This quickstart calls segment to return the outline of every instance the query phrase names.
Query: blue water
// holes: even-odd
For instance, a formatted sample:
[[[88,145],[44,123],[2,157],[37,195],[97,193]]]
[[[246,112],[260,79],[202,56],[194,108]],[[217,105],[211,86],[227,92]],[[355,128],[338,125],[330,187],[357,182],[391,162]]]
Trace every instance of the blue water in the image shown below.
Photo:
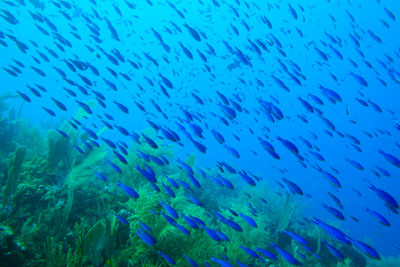
[[[400,200],[400,169],[388,161],[379,153],[379,149],[400,158],[400,130],[396,128],[400,111],[400,68],[399,63],[400,6],[394,1],[245,1],[198,1],[169,1],[183,14],[183,18],[165,1],[136,1],[134,10],[123,1],[90,1],[74,1],[70,10],[57,1],[44,2],[44,9],[36,8],[28,0],[24,4],[2,1],[0,9],[10,11],[19,21],[15,26],[0,18],[1,39],[7,46],[1,45],[2,67],[16,66],[13,59],[23,63],[22,73],[14,77],[5,71],[0,71],[1,93],[9,92],[16,95],[16,90],[28,96],[32,102],[25,102],[20,97],[6,101],[16,111],[23,105],[19,116],[44,133],[51,129],[57,129],[64,121],[70,121],[80,107],[75,101],[94,102],[93,115],[81,122],[87,127],[98,132],[103,126],[104,113],[114,116],[114,123],[139,134],[150,126],[147,120],[178,132],[185,146],[176,146],[177,158],[185,159],[191,152],[196,154],[198,168],[214,168],[217,161],[226,161],[238,170],[245,170],[266,179],[271,188],[280,191],[278,184],[285,177],[302,188],[304,195],[293,197],[304,204],[304,218],[316,217],[334,224],[354,239],[366,241],[383,256],[399,256],[400,217],[389,210],[375,192],[368,188],[370,183],[392,195],[395,199]],[[321,207],[321,202],[336,206],[326,192],[332,192],[342,200],[346,220],[339,222]],[[231,100],[238,96],[240,106],[248,112],[237,112],[237,117],[231,120],[225,115],[221,107],[223,103],[217,91]],[[53,30],[44,22],[34,21],[30,11],[50,20],[57,28],[57,32],[72,43],[72,48],[61,44],[65,52],[57,48]],[[93,65],[101,74],[97,76],[88,70],[72,72],[64,62],[74,59]],[[260,100],[270,102],[281,110],[284,116],[282,120],[270,120],[260,104]],[[203,129],[204,140],[195,136],[181,110],[186,110],[197,117],[194,122]],[[235,158],[211,135],[212,128],[221,133],[229,146],[240,152],[240,158]],[[199,152],[178,128],[176,122],[183,124],[194,139],[207,147],[207,153]],[[336,190],[316,169],[316,165],[332,173],[340,180],[342,187]],[[123,136],[116,129],[103,132],[102,137],[117,141],[132,142],[132,138]],[[260,145],[259,137],[269,141],[280,156],[280,160],[273,159]],[[365,206],[380,213],[390,221],[392,227],[386,227],[378,223],[377,219],[364,211]],[[62,69],[68,78],[90,91],[87,96],[61,78],[54,68]],[[116,65],[109,61],[102,50],[110,54],[113,49],[120,51],[126,61]],[[289,140],[297,146],[303,162],[278,141],[277,136]],[[342,102],[333,103],[321,92],[320,85],[335,91],[341,96]],[[99,106],[91,89],[100,92],[105,96],[107,108]],[[26,86],[43,85],[48,90],[37,97]],[[308,112],[297,97],[304,99],[324,115]],[[91,22],[98,26],[100,43],[95,41],[88,27]],[[168,54],[152,32],[152,28],[162,35],[163,41],[171,48]],[[185,22],[201,34],[201,41],[197,41],[188,33]],[[104,18],[108,19],[117,32],[120,40],[114,40]],[[29,46],[24,54],[7,34]],[[375,175],[377,165],[391,173],[391,178]],[[367,107],[360,104],[356,98],[375,103],[383,110],[379,113],[369,103]],[[51,99],[53,97],[65,104],[69,110],[61,111]],[[173,84],[172,90],[162,83],[159,73],[168,78]],[[363,165],[364,170],[355,169],[346,159],[355,160]],[[116,101],[129,108],[129,114],[124,114],[112,101]],[[273,79],[272,75],[283,81],[290,91],[283,90]],[[359,139],[361,152],[355,149],[349,135]],[[180,43],[192,52],[194,59],[189,59],[182,50]],[[321,120],[322,115],[336,126],[333,131]],[[169,118],[156,111],[150,101],[155,101]],[[351,73],[361,76],[368,82],[368,86],[363,86]],[[319,105],[309,97],[310,93],[319,97],[325,104]],[[318,161],[309,151],[319,152],[326,160]],[[236,49],[240,49],[252,66],[247,65],[240,57]],[[87,86],[77,74],[86,76],[94,85]],[[192,96],[192,92],[201,98],[206,105],[199,105]],[[41,69],[47,76],[42,77],[32,70],[31,66]],[[58,54],[59,59],[52,57],[43,47],[49,48]],[[306,148],[300,137],[310,141],[314,148]],[[112,90],[103,79],[113,82],[119,90]],[[170,99],[161,92],[159,82],[167,89]],[[41,107],[53,110],[58,115],[51,117]],[[62,87],[73,90],[78,97],[71,97]],[[145,52],[157,61],[158,67],[145,57]],[[50,32],[48,36],[39,31],[36,24]],[[146,113],[137,108],[135,101],[144,105]],[[298,15],[296,20],[290,11],[289,2]],[[48,63],[39,55],[38,50],[50,58]],[[127,60],[140,64],[140,69],[135,69]],[[256,44],[261,54],[256,53],[249,40]],[[221,123],[220,116],[229,121],[229,127]],[[298,84],[287,73],[295,75],[302,83]],[[337,49],[344,58],[339,58],[330,47]],[[115,79],[107,68],[111,68],[119,75]],[[271,29],[263,20],[263,15],[272,23]],[[285,56],[278,51],[278,43],[275,38],[280,42]],[[204,63],[196,50],[208,57]],[[257,40],[262,41],[268,51],[257,45]],[[120,73],[128,74],[132,81],[125,80]],[[323,52],[328,59],[324,60],[315,48]],[[380,38],[380,42],[371,37],[370,31]],[[240,33],[235,34],[230,25],[235,26]],[[293,62],[302,69],[297,74]],[[216,55],[211,54],[208,45],[214,48]],[[60,11],[66,12],[72,20],[63,16]],[[392,19],[385,8],[397,17]],[[234,52],[229,50],[223,42],[227,42]],[[229,64],[236,64],[235,68],[228,70]],[[301,121],[299,115],[304,116],[308,122]],[[113,5],[117,6],[122,14],[118,14]],[[74,37],[70,32],[75,32],[81,40]],[[179,26],[181,33],[171,24]],[[239,142],[232,134],[241,138]],[[386,28],[382,21],[391,26]],[[146,78],[155,84],[151,86]],[[352,38],[357,39],[358,47]],[[331,167],[340,173],[335,174]]]

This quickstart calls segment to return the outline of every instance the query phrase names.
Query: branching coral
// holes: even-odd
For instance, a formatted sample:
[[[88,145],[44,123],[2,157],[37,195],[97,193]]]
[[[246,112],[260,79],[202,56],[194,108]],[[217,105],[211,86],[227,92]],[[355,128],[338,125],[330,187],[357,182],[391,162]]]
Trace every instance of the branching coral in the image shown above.
[[[44,248],[46,259],[46,266],[51,267],[62,267],[67,266],[67,255],[64,250],[63,244],[61,243],[57,243],[53,237],[49,237],[46,242],[44,246]]]

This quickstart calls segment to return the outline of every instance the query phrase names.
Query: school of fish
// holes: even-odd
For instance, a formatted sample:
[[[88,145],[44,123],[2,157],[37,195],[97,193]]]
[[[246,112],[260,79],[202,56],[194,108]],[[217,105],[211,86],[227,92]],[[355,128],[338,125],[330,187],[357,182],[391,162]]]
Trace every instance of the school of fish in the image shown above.
[[[13,89],[25,103],[24,108],[39,113],[44,117],[66,121],[76,130],[87,133],[89,140],[74,146],[79,153],[104,144],[114,155],[105,161],[114,172],[123,175],[120,164],[128,164],[129,142],[146,143],[155,150],[161,145],[174,144],[184,153],[173,160],[137,151],[141,158],[161,166],[176,164],[187,174],[187,181],[166,177],[168,183],[160,182],[151,166],[133,166],[156,190],[166,192],[171,199],[176,197],[174,190],[180,187],[187,188],[186,198],[202,208],[204,204],[194,196],[193,190],[202,190],[202,179],[212,180],[216,186],[242,194],[241,184],[257,187],[260,181],[273,178],[278,188],[277,194],[288,194],[314,202],[323,210],[306,217],[303,223],[314,224],[339,243],[349,244],[368,257],[380,260],[379,250],[336,225],[346,221],[349,225],[366,224],[379,233],[382,227],[398,227],[391,221],[399,222],[399,190],[390,183],[400,175],[400,129],[398,106],[385,104],[399,96],[400,80],[400,46],[395,43],[400,33],[399,15],[383,1],[332,1],[312,2],[235,0],[159,1],[152,0],[132,1],[3,0],[1,4],[0,50],[2,55],[1,79],[15,85]],[[185,234],[189,234],[188,227],[196,231],[203,231],[216,242],[229,242],[229,237],[186,211],[176,209],[169,203],[160,200],[161,213],[150,211]],[[270,249],[239,247],[252,257],[262,262],[267,259],[273,262],[279,256],[292,265],[302,266],[301,255],[293,255],[273,243],[265,245]],[[257,210],[250,206],[248,214],[231,211],[232,217],[223,216],[217,209],[209,212],[217,221],[237,231],[243,231],[243,223],[256,227]],[[185,163],[184,155],[194,153],[208,160],[208,167],[219,167],[219,176],[210,176],[207,167],[193,168]],[[150,248],[157,243],[149,226],[143,223],[136,235]],[[295,232],[282,231],[318,258],[305,239]],[[210,261],[221,266],[234,266],[235,260],[216,254]],[[134,188],[118,181],[117,186],[130,197],[136,199],[141,197]],[[342,252],[324,239],[323,243],[334,257],[343,260]],[[157,251],[166,262],[174,266],[177,260],[170,257],[167,251]],[[90,115],[77,121],[72,115],[80,108]],[[371,221],[363,221],[354,214],[355,209],[370,216]],[[376,13],[363,18],[362,10],[372,5]],[[149,126],[157,133],[156,139],[141,132]],[[349,193],[355,202],[341,201],[341,192]],[[93,169],[97,178],[107,183],[107,176]],[[226,173],[239,175],[240,181],[226,179]],[[392,238],[391,246],[400,248],[399,236]],[[189,266],[201,266],[185,254]],[[121,223],[127,224],[128,220],[116,214]],[[61,136],[69,138],[66,132],[56,129]],[[107,134],[98,134],[101,128],[107,128]],[[178,223],[177,218],[183,218],[187,226]],[[370,199],[377,205],[366,206]],[[238,266],[249,266],[237,261]]]

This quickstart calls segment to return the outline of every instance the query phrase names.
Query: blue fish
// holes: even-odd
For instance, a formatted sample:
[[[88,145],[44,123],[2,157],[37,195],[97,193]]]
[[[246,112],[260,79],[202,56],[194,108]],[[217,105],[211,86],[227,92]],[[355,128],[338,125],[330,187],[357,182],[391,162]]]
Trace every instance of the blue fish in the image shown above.
[[[203,204],[203,203],[193,196],[189,195],[190,194],[185,194],[185,195],[192,203],[201,207],[205,206]]]
[[[122,174],[122,171],[120,167],[109,160],[107,160],[107,163],[117,172],[121,174]]]
[[[369,187],[371,190],[375,191],[379,198],[381,198],[388,206],[393,208],[394,210],[398,210],[399,208],[399,207],[398,203],[394,197],[385,191],[374,186],[375,185],[370,184]]]
[[[314,218],[313,221],[314,223],[320,227],[329,235],[335,239],[342,242],[346,244],[351,244],[351,242],[348,236],[338,229],[330,225],[325,223],[318,219]]]
[[[351,243],[352,244],[359,249],[366,255],[371,258],[378,260],[382,259],[381,258],[377,251],[372,247],[360,241],[354,240],[352,238]]]
[[[222,241],[219,236],[216,232],[216,231],[203,225],[200,225],[200,226],[207,234],[209,236],[216,241]]]
[[[222,241],[230,241],[230,238],[229,240],[228,236],[221,232],[216,230],[213,231],[218,235],[218,238]]]
[[[155,149],[158,149],[158,147],[157,143],[150,138],[143,134],[142,135],[142,136],[147,144],[151,145],[149,146]]]
[[[337,258],[342,261],[344,260],[344,257],[342,253],[337,249],[333,246],[328,243],[327,241],[323,240],[323,242],[328,249],[331,254]]]
[[[280,248],[276,245],[274,243],[270,244],[274,247],[284,260],[293,265],[298,266],[302,266],[302,263],[291,255],[290,253]]]
[[[52,97],[51,100],[55,103],[57,107],[63,111],[67,111],[67,109],[65,105],[60,101]]]
[[[243,213],[238,214],[251,226],[257,228],[257,223],[252,218],[248,216],[243,214]]]
[[[240,245],[239,248],[241,248],[243,250],[252,257],[254,258],[258,258],[257,259],[261,257],[255,252],[255,251],[251,249]]]
[[[121,187],[126,193],[127,194],[131,197],[134,198],[139,198],[139,194],[132,188],[119,182],[117,182],[117,186]]]
[[[199,265],[192,259],[186,254],[184,254],[185,259],[188,261],[191,266],[195,267],[199,267]]]
[[[277,139],[279,141],[291,152],[298,155],[299,151],[296,145],[290,141],[282,138],[278,136]]]
[[[308,242],[302,237],[296,234],[286,230],[283,231],[283,232],[288,235],[294,240],[299,243],[303,245],[308,245]]]
[[[114,101],[114,102],[120,110],[126,114],[129,114],[129,109],[124,105],[116,101]]]
[[[303,192],[301,188],[295,183],[285,178],[283,178],[283,180],[291,192],[291,193],[296,194],[303,195]]]
[[[117,214],[115,214],[116,218],[121,222],[124,224],[128,224],[128,221],[124,218],[120,216]]]
[[[156,252],[163,257],[165,261],[166,260],[169,264],[173,265],[177,265],[176,264],[175,260],[171,258],[171,257],[166,254],[165,254],[160,251]]]
[[[344,208],[342,204],[340,199],[336,196],[330,192],[328,192],[328,194],[333,200],[338,207],[343,210]]]
[[[66,138],[70,138],[69,137],[64,131],[57,129],[55,130],[62,136]]]
[[[195,229],[198,229],[199,227],[199,226],[196,222],[195,220],[194,220],[182,213],[181,216],[189,226]]]
[[[344,220],[345,218],[343,214],[338,210],[337,209],[327,205],[324,203],[322,203],[322,207],[323,207],[330,213],[337,218],[341,220]]]
[[[377,218],[379,223],[383,225],[388,227],[391,226],[390,222],[382,215],[379,213],[368,208],[364,208],[365,211]]]
[[[17,90],[17,92],[21,97],[24,101],[28,102],[32,102],[30,98],[25,94]]]
[[[101,173],[94,170],[92,171],[95,173],[96,177],[105,182],[107,181],[107,178]]]
[[[188,229],[187,229],[183,226],[177,223],[173,224],[173,226],[174,226],[181,232],[186,235],[189,235],[190,233]]]
[[[393,155],[389,153],[382,151],[383,150],[378,150],[379,153],[384,156],[384,158],[388,161],[393,165],[399,168],[400,168],[400,159],[399,159]]]
[[[173,190],[163,183],[162,184],[162,185],[164,189],[167,193],[168,195],[174,198],[175,196],[176,198],[175,192],[174,194]]]
[[[257,247],[256,250],[269,259],[273,260],[277,260],[277,258],[275,254],[265,249],[264,249]]]
[[[212,261],[219,264],[219,266],[224,267],[234,267],[234,265],[233,265],[227,261],[213,257],[212,257],[211,261]]]
[[[160,203],[169,214],[174,218],[178,219],[179,217],[179,216],[175,209],[173,208],[172,207],[161,200]]]
[[[150,232],[153,230],[146,224],[140,221],[139,222],[139,223],[141,227],[142,228],[147,231]]]
[[[141,229],[139,229],[136,233],[145,244],[151,247],[152,246],[156,243],[156,239],[151,235]]]
[[[168,180],[168,181],[174,188],[179,189],[179,184],[173,179],[167,176],[164,177]]]
[[[244,172],[242,171],[243,172],[239,172],[239,175],[242,177],[245,182],[252,186],[256,186],[256,184],[254,180]]]
[[[145,169],[143,169],[139,166],[137,165],[135,166],[138,171],[148,180],[153,183],[156,183],[157,181],[156,176],[154,172],[151,167],[149,167],[146,163],[145,165]]]

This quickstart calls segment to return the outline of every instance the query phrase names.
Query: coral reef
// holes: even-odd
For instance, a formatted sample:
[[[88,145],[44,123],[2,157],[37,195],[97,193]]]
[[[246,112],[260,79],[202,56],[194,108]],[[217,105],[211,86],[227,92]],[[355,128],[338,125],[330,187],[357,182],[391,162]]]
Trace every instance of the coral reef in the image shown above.
[[[199,263],[210,262],[213,257],[223,257],[245,263],[249,266],[291,266],[280,256],[277,261],[252,257],[243,247],[253,249],[260,248],[273,251],[272,242],[294,255],[305,255],[301,262],[306,266],[366,266],[367,262],[362,255],[349,246],[340,247],[346,258],[343,262],[333,257],[321,243],[323,239],[332,240],[312,224],[300,225],[303,204],[294,196],[283,192],[279,194],[269,185],[267,180],[260,180],[258,187],[263,189],[262,194],[257,188],[242,184],[239,190],[216,185],[213,178],[221,174],[219,168],[211,168],[205,172],[199,171],[196,165],[196,155],[192,154],[182,160],[186,165],[178,164],[174,158],[174,147],[158,143],[158,149],[154,149],[143,141],[134,143],[127,152],[127,164],[120,162],[115,155],[103,146],[84,146],[89,139],[86,133],[81,133],[66,125],[59,127],[69,135],[69,139],[51,130],[45,134],[47,142],[37,141],[28,146],[23,146],[15,137],[32,133],[18,128],[26,126],[14,122],[13,135],[14,151],[2,152],[2,186],[3,194],[1,206],[0,249],[3,253],[0,260],[14,266],[169,266],[158,251],[168,254],[180,266],[189,266],[185,255]],[[189,227],[182,214],[201,219],[206,226],[225,235],[230,241],[217,241],[212,239],[205,230]],[[312,251],[320,256],[320,260],[285,234],[284,230],[296,232],[305,237]],[[160,203],[165,203],[179,212],[174,224],[169,223],[162,214],[167,212]],[[143,230],[145,224],[156,241],[152,246],[142,240],[137,233]],[[232,219],[241,226],[242,230],[238,231],[219,221],[218,216]],[[148,167],[154,171],[156,182],[149,182],[138,169]],[[189,179],[183,166],[189,166],[193,171],[193,177],[202,185],[185,188],[184,183],[192,185],[194,181]],[[174,198],[164,189],[164,185],[170,184],[169,178],[183,183],[173,190]],[[135,189],[140,197],[132,199],[116,182]],[[252,226],[239,216],[234,216],[231,211],[253,217],[257,227]],[[235,184],[240,184],[240,175],[224,173],[225,178]],[[168,159],[168,164],[145,159],[144,154]],[[108,159],[122,170],[122,175],[105,163]],[[157,134],[152,130],[145,130],[146,136],[153,137]],[[101,172],[106,178],[100,180],[96,173]],[[194,202],[188,195],[198,200],[200,204]],[[83,152],[76,150],[80,144]],[[368,261],[368,266],[375,266]],[[387,259],[388,263],[396,261]]]

